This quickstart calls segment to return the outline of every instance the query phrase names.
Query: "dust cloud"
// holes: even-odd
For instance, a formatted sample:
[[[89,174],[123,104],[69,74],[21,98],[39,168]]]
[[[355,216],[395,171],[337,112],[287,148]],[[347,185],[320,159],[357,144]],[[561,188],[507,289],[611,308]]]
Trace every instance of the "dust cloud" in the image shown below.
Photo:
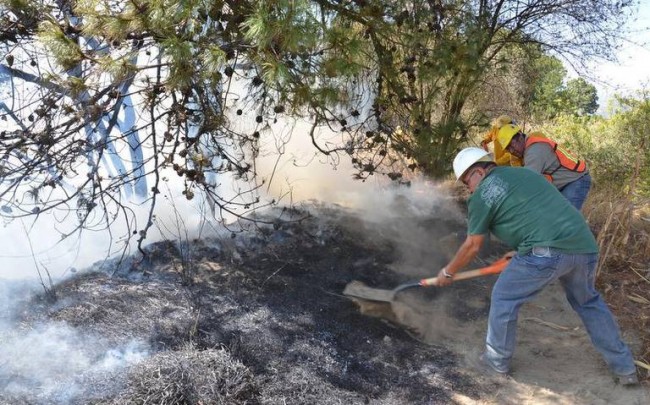
[[[309,133],[311,127],[305,123],[297,121],[291,125],[284,123],[272,127],[276,135],[273,142],[269,141],[262,145],[258,167],[259,173],[268,173],[270,181],[267,187],[270,196],[297,203],[314,200],[325,203],[338,205],[354,211],[369,228],[368,238],[376,238],[378,234],[396,245],[401,259],[393,264],[393,270],[401,274],[414,277],[436,274],[458,245],[458,239],[462,238],[465,218],[457,202],[451,194],[448,184],[435,182],[420,176],[412,176],[409,185],[398,184],[381,175],[370,176],[366,181],[355,180],[352,175],[356,172],[347,155],[343,155],[337,160],[328,159],[314,150]],[[336,146],[339,136],[327,127],[316,132],[317,143]],[[281,155],[276,154],[278,150],[282,151]]]
[[[453,196],[448,183],[435,182],[423,177],[413,176],[409,186],[397,184],[382,176],[372,176],[364,182],[354,180],[352,176],[355,172],[347,156],[337,162],[328,161],[315,153],[308,133],[310,129],[308,125],[298,123],[291,127],[292,132],[284,137],[283,154],[279,157],[271,152],[275,145],[267,145],[268,158],[261,158],[259,167],[262,172],[273,171],[274,175],[268,191],[278,197],[289,192],[291,200],[295,202],[315,200],[344,207],[355,213],[364,225],[364,239],[386,241],[396,249],[396,259],[390,266],[393,271],[408,280],[435,276],[453,255],[464,237],[466,218],[457,201]],[[367,315],[382,318],[405,327],[413,337],[428,344],[434,344],[454,337],[463,330],[463,325],[450,313],[454,310],[449,307],[454,289],[443,290],[432,287],[425,298],[413,291],[400,294],[393,304],[364,301],[357,302],[361,312]],[[328,130],[322,130],[317,137],[322,143],[335,143],[337,135]],[[475,304],[477,312],[487,308],[487,301],[479,299]]]

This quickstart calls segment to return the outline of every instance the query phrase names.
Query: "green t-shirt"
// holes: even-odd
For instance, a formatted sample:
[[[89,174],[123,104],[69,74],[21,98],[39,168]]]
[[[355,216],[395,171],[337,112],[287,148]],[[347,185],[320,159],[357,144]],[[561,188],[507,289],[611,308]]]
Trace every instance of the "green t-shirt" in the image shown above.
[[[474,235],[492,233],[501,240],[517,250],[521,254],[525,254],[534,247],[551,247],[570,253],[598,253],[598,247],[595,239],[581,213],[572,206],[557,189],[542,176],[528,169],[511,167],[495,167],[480,183],[468,201],[469,234]]]

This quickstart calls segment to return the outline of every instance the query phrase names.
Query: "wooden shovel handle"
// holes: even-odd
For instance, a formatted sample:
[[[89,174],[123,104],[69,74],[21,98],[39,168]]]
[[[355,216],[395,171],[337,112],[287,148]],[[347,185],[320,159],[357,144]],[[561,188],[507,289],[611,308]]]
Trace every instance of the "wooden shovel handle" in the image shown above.
[[[454,281],[464,280],[483,276],[501,273],[507,266],[512,256],[505,256],[487,266],[482,268],[460,272],[455,274],[453,277]],[[427,286],[436,286],[438,277],[433,277],[420,280],[420,285],[424,287]]]

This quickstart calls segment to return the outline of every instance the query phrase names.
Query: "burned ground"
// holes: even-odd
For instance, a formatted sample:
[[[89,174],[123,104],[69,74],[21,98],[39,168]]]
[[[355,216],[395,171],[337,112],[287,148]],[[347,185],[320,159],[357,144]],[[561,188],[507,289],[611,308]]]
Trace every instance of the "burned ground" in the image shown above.
[[[397,221],[365,221],[344,208],[316,206],[292,213],[291,220],[230,237],[201,239],[188,242],[162,242],[150,245],[146,261],[134,256],[119,262],[105,262],[57,286],[55,302],[38,295],[24,302],[11,320],[22,333],[53,323],[75,330],[73,345],[87,352],[87,370],[61,380],[46,390],[42,388],[43,380],[27,378],[16,366],[0,371],[0,402],[10,404],[366,404],[438,404],[459,403],[457,392],[469,402],[499,390],[499,381],[487,380],[469,370],[445,342],[425,344],[418,339],[419,331],[398,326],[379,318],[362,315],[357,304],[340,294],[348,283],[356,279],[381,288],[391,288],[408,279],[432,276],[454,250],[440,241],[458,243],[463,225],[447,216],[405,216]],[[438,305],[460,325],[486,318],[489,302],[489,287],[493,277],[459,283],[448,289],[422,289],[409,292],[408,296],[427,306]],[[423,251],[415,252],[409,238],[429,238],[432,243]],[[130,348],[140,354],[129,362]],[[121,367],[106,367],[113,360],[121,363]],[[489,253],[500,253],[494,245]]]
[[[365,223],[341,208],[315,208],[295,213],[292,220],[230,238],[197,240],[183,245],[166,241],[150,245],[145,263],[134,257],[120,262],[105,263],[56,287],[57,300],[53,302],[37,297],[25,304],[15,320],[24,330],[46,322],[61,322],[98,339],[105,348],[127,344],[135,340],[146,343],[149,355],[126,371],[108,377],[116,384],[110,389],[86,389],[65,400],[77,403],[347,403],[449,403],[453,389],[476,394],[483,389],[478,381],[458,371],[455,355],[443,347],[421,344],[405,330],[380,319],[361,315],[356,305],[341,294],[346,284],[354,279],[388,288],[406,280],[388,266],[401,258],[399,250],[392,241],[390,228]],[[6,403],[57,402],[57,398],[38,397],[38,390],[17,390],[16,376],[3,375],[5,393],[0,395]],[[461,228],[453,221],[438,220],[436,227],[441,235]],[[438,263],[431,263],[430,273],[445,260],[442,256]]]

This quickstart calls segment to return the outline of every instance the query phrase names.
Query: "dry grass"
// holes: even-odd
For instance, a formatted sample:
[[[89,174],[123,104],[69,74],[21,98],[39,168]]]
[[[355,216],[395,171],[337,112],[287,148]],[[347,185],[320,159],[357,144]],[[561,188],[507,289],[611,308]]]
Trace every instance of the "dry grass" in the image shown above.
[[[634,331],[641,341],[641,347],[634,351],[644,376],[649,375],[643,364],[650,364],[650,201],[633,195],[612,199],[611,194],[604,190],[595,190],[590,195],[588,202],[584,208],[585,217],[596,234],[600,249],[600,259],[597,276],[598,287],[604,294],[608,303],[625,329]]]
[[[239,361],[233,358],[226,348],[217,349],[199,350],[188,345],[184,350],[161,352],[139,364],[129,374],[128,388],[107,404],[145,404],[168,405],[193,404],[239,404],[250,403],[257,395],[258,389],[254,382],[253,373]]]
[[[603,192],[597,192],[589,198],[589,202],[585,207],[584,212],[591,227],[596,231],[600,250],[601,260],[599,270],[604,269],[610,263],[622,262],[639,267],[647,266],[650,255],[650,212],[650,200],[622,198],[613,199]]]

